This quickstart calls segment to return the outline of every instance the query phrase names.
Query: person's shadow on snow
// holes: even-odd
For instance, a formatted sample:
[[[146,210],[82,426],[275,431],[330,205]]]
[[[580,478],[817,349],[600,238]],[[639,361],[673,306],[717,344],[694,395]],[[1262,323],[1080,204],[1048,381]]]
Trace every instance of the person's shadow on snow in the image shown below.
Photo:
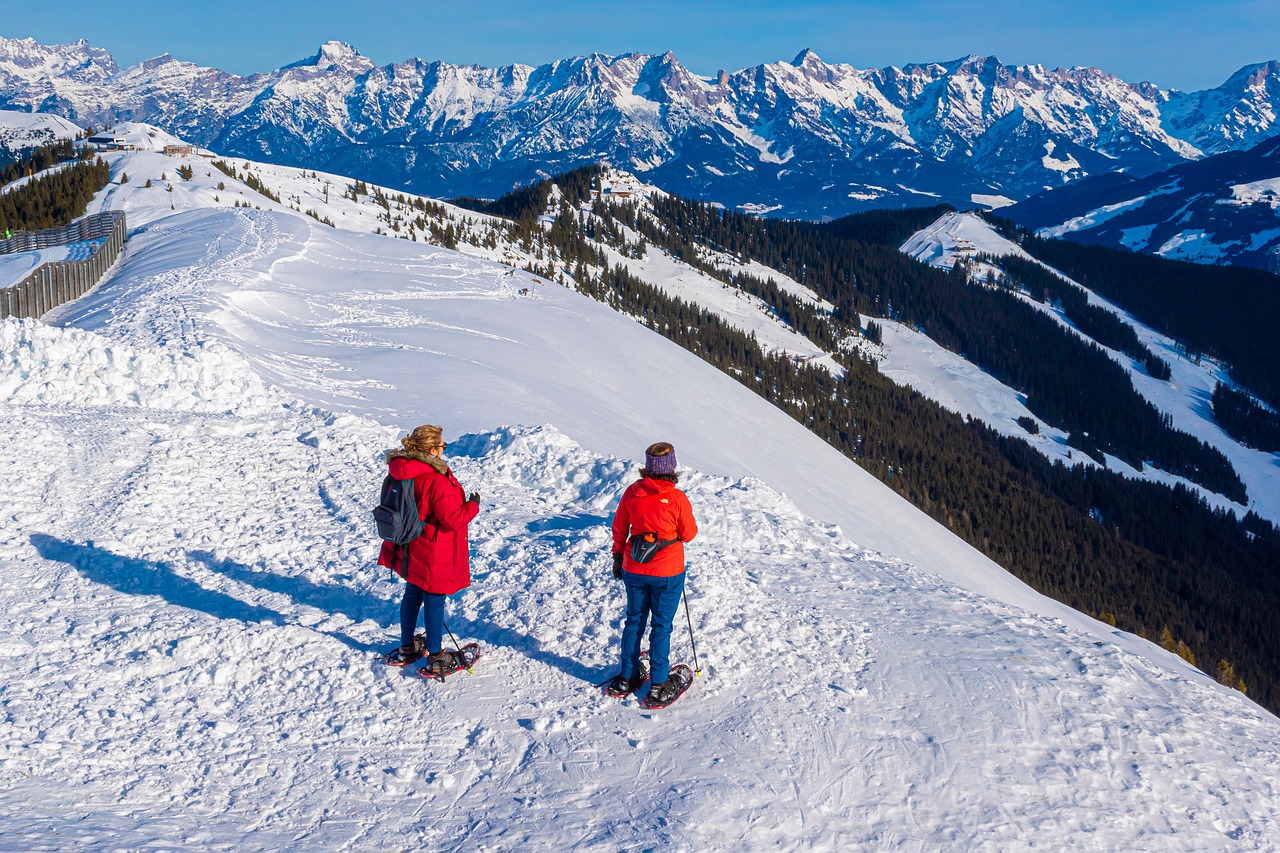
[[[35,533],[29,539],[43,559],[69,564],[86,578],[126,594],[156,596],[173,605],[203,612],[220,619],[282,626],[300,623],[271,608],[245,602],[226,594],[208,589],[176,572],[169,563],[119,555],[88,542],[83,544],[64,541],[48,535]],[[321,635],[330,637],[360,652],[378,651],[374,647],[340,634],[318,631]]]
[[[207,551],[190,551],[187,555],[191,560],[201,563],[213,572],[265,591],[285,595],[295,602],[329,613],[341,614],[358,623],[368,619],[383,626],[391,605],[389,600],[371,596],[370,592],[339,584],[318,584],[301,577],[277,574],[223,558]],[[388,570],[381,568],[377,570],[385,575]]]
[[[337,584],[318,584],[304,578],[274,574],[221,558],[207,551],[192,551],[187,555],[217,573],[263,590],[286,595],[296,602],[330,613],[341,613],[357,623],[369,619],[386,626],[385,618],[390,616],[398,620],[399,598],[403,591],[403,584],[399,581],[392,590],[394,598],[383,598],[370,592]],[[479,619],[471,620],[455,612],[448,616],[447,623],[460,642],[473,639],[490,648],[508,648],[581,680],[593,682],[603,677],[600,673],[574,660],[547,650],[532,636]],[[398,645],[398,637],[389,633],[383,652]],[[564,525],[548,523],[546,529],[558,528]],[[379,567],[376,571],[386,576],[387,570]],[[394,627],[398,633],[398,621]]]

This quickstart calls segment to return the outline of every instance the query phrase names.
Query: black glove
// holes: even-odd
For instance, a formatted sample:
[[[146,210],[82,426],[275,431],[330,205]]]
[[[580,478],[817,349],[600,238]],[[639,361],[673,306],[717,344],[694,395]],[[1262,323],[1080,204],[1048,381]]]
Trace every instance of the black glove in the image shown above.
[[[619,552],[612,554],[613,562],[612,574],[615,579],[622,579],[623,567],[623,554]]]
[[[469,500],[475,502],[478,506],[480,502],[480,496],[478,492],[474,492],[469,495]]]

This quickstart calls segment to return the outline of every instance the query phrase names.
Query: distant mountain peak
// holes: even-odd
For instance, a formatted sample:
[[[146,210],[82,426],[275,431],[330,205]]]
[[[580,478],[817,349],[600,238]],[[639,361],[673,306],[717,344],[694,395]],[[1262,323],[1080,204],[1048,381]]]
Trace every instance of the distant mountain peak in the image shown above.
[[[172,55],[166,52],[156,57],[143,61],[140,65],[147,70],[153,70],[164,65],[173,64],[179,62]]]
[[[1253,88],[1263,86],[1269,80],[1280,74],[1280,61],[1270,60],[1244,66],[1229,78],[1225,85],[1243,88]]]
[[[996,55],[987,55],[969,54],[950,62],[942,63],[951,72],[979,72],[985,70],[989,67],[1001,68],[1005,66]]]
[[[349,44],[338,40],[330,40],[322,44],[314,56],[285,67],[290,68],[313,67],[324,71],[343,70],[364,71],[374,67],[374,63]]]
[[[816,52],[809,48],[804,48],[796,55],[791,64],[799,68],[811,64],[823,64],[821,59]]]

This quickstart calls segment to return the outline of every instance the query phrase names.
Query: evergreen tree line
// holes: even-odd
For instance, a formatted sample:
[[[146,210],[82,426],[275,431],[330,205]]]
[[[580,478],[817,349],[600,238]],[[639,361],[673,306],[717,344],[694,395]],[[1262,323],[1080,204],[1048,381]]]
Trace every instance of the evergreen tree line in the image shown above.
[[[249,169],[246,162],[244,174],[237,174],[236,168],[231,164],[219,159],[215,159],[210,162],[217,169],[233,179],[239,180],[258,193],[278,203],[282,203],[279,195],[273,192],[255,175]],[[245,207],[249,206],[246,202]]]
[[[944,203],[932,207],[869,211],[844,217],[815,227],[828,236],[834,238],[878,245],[901,246],[909,237],[928,226],[946,213],[954,212],[955,208]]]
[[[92,151],[88,149],[78,150],[71,140],[61,140],[55,143],[27,151],[0,169],[0,185],[7,184],[22,177],[37,173],[60,163],[78,159],[86,159],[92,157]]]
[[[1251,513],[1242,520],[1213,508],[1189,489],[1129,480],[1100,468],[1054,464],[1022,441],[1003,437],[981,423],[950,413],[912,390],[894,385],[869,362],[844,355],[845,375],[838,379],[825,369],[794,365],[787,357],[765,355],[753,337],[734,329],[709,312],[672,297],[631,275],[625,267],[602,263],[603,252],[582,239],[562,207],[555,226],[540,237],[533,227],[551,196],[526,191],[524,206],[512,204],[523,223],[508,232],[542,256],[572,258],[573,286],[637,318],[770,400],[935,518],[1042,592],[1124,628],[1154,638],[1169,629],[1180,644],[1234,686],[1249,685],[1250,693],[1272,710],[1280,707],[1280,536],[1271,524]],[[817,256],[774,265],[811,286],[823,275],[864,284],[875,293],[901,293],[873,280],[881,276],[942,275],[897,255],[849,251],[842,258],[848,269]],[[714,250],[784,252],[800,231],[822,227],[803,225],[776,235],[756,230],[736,236],[723,229]],[[880,235],[894,234],[894,219],[882,216],[872,225]],[[596,220],[593,234],[622,231]],[[706,212],[690,209],[681,214],[687,225]],[[864,300],[897,311],[890,297]],[[848,297],[836,315],[855,317]],[[634,210],[615,205],[621,217],[634,218]]]
[[[1215,420],[1230,436],[1250,447],[1269,452],[1280,452],[1280,416],[1262,407],[1247,394],[1218,382],[1211,398],[1211,405]]]
[[[835,319],[848,329],[856,329],[860,313],[897,320],[915,326],[941,346],[958,353],[1027,397],[1026,405],[1035,415],[1075,436],[1073,444],[1100,459],[1105,450],[1141,471],[1146,461],[1242,503],[1248,502],[1245,487],[1225,456],[1210,445],[1172,427],[1172,421],[1137,393],[1127,372],[1096,345],[1078,337],[1039,310],[1006,292],[971,285],[963,268],[949,274],[918,263],[898,251],[900,231],[923,216],[876,216],[872,232],[893,238],[887,245],[829,236],[824,225],[755,218],[673,196],[654,199],[652,206],[660,225],[645,232],[650,239],[672,247],[685,261],[695,255],[700,241],[718,251],[752,259],[792,276],[835,305]],[[838,233],[859,233],[849,218],[837,222]]]
[[[1057,304],[1069,321],[1083,333],[1103,346],[1122,352],[1145,364],[1156,358],[1139,340],[1133,327],[1105,308],[1090,303],[1085,292],[1037,263],[1014,255],[1007,255],[999,258],[984,258],[1004,272],[1010,283],[1038,302]]]
[[[714,255],[708,257],[702,246],[687,234],[663,227],[663,223],[643,214],[636,204],[610,205],[598,201],[593,213],[608,224],[615,219],[622,219],[626,225],[640,234],[646,241],[659,244],[674,257],[709,276],[761,299],[774,315],[785,324],[825,350],[836,351],[840,346],[840,333],[826,311],[814,304],[780,288],[773,279],[763,279],[745,272],[726,269]],[[847,326],[850,320],[846,316],[843,320]]]
[[[5,231],[34,230],[53,228],[68,224],[83,214],[96,193],[108,184],[111,170],[102,158],[80,159],[73,165],[28,182],[0,196],[0,235]]]
[[[935,342],[960,353],[1007,385],[1027,394],[1026,407],[1046,422],[1065,428],[1073,436],[1070,443],[1102,462],[1102,452],[1111,453],[1141,471],[1148,460],[1161,469],[1182,476],[1241,503],[1247,503],[1246,489],[1224,454],[1206,443],[1172,427],[1172,419],[1136,392],[1129,373],[1096,344],[1073,335],[1044,313],[1036,310],[1006,291],[972,287],[964,268],[957,268],[951,275],[953,286],[947,291],[922,291],[910,316],[932,318],[931,324],[921,326]]]
[[[1274,321],[1280,314],[1280,275],[1243,267],[1203,265],[1061,240],[1043,239],[1021,234],[1021,245],[1028,253],[1128,311],[1145,324],[1188,345],[1188,357],[1204,354],[1226,363],[1233,381],[1262,396],[1273,408],[1280,407],[1280,359],[1275,358]]]

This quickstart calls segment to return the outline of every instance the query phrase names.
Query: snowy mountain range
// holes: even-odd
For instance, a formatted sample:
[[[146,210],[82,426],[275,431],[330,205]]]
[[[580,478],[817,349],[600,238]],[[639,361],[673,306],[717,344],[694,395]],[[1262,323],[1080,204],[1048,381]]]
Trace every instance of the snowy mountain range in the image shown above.
[[[1005,65],[990,56],[871,70],[824,62],[807,49],[794,59],[706,77],[689,71],[673,54],[576,57],[537,67],[514,65],[494,69],[412,59],[380,67],[345,43],[328,42],[313,57],[273,71],[244,77],[162,56],[122,69],[110,54],[83,41],[49,47],[28,39],[0,39],[0,107],[56,113],[83,124],[144,120],[221,153],[327,170],[436,197],[500,195],[517,184],[587,163],[609,161],[671,191],[750,211],[808,218],[836,216],[871,207],[910,206],[941,199],[960,206],[999,206],[1091,175],[1123,169],[1141,176],[1214,152],[1246,148],[1274,134],[1280,67],[1272,62],[1245,68],[1216,89],[1193,93],[1162,90],[1151,83],[1129,83],[1097,69]]]
[[[1270,850],[1280,829],[1280,720],[1171,653],[1036,593],[750,389],[626,315],[520,266],[518,247],[478,242],[456,252],[407,237],[409,217],[374,193],[345,196],[341,176],[252,162],[230,177],[199,156],[165,157],[165,134],[130,126],[144,150],[108,153],[114,177],[90,208],[126,209],[134,232],[124,257],[95,292],[36,321],[0,322],[0,491],[7,496],[0,534],[0,606],[10,617],[0,640],[0,835],[15,849],[618,849],[893,849]],[[484,497],[472,534],[474,585],[448,603],[451,630],[486,649],[476,671],[436,685],[378,664],[393,641],[399,588],[377,570],[369,504],[384,469],[380,452],[421,421],[444,423],[453,470]],[[646,443],[659,435],[674,441],[702,532],[690,546],[689,604],[703,676],[677,705],[651,716],[590,688],[613,672],[622,596],[607,569],[608,518]],[[774,314],[653,249],[632,270],[755,331],[766,347],[812,353]],[[976,405],[1010,410],[1015,398],[903,334],[885,344],[898,370],[920,370],[944,398],[970,388]],[[972,217],[949,217],[911,242],[930,261],[996,238]],[[442,205],[442,214],[486,237],[486,216]],[[612,175],[633,199],[656,190]],[[241,178],[250,175],[281,198],[272,201]],[[681,632],[673,648],[685,660],[693,649]]]
[[[1241,264],[1280,273],[1280,139],[1271,138],[1246,151],[1226,152],[1144,177],[1115,173],[1090,179],[1033,197],[1000,213],[1044,236],[1064,238],[1195,262]]]

